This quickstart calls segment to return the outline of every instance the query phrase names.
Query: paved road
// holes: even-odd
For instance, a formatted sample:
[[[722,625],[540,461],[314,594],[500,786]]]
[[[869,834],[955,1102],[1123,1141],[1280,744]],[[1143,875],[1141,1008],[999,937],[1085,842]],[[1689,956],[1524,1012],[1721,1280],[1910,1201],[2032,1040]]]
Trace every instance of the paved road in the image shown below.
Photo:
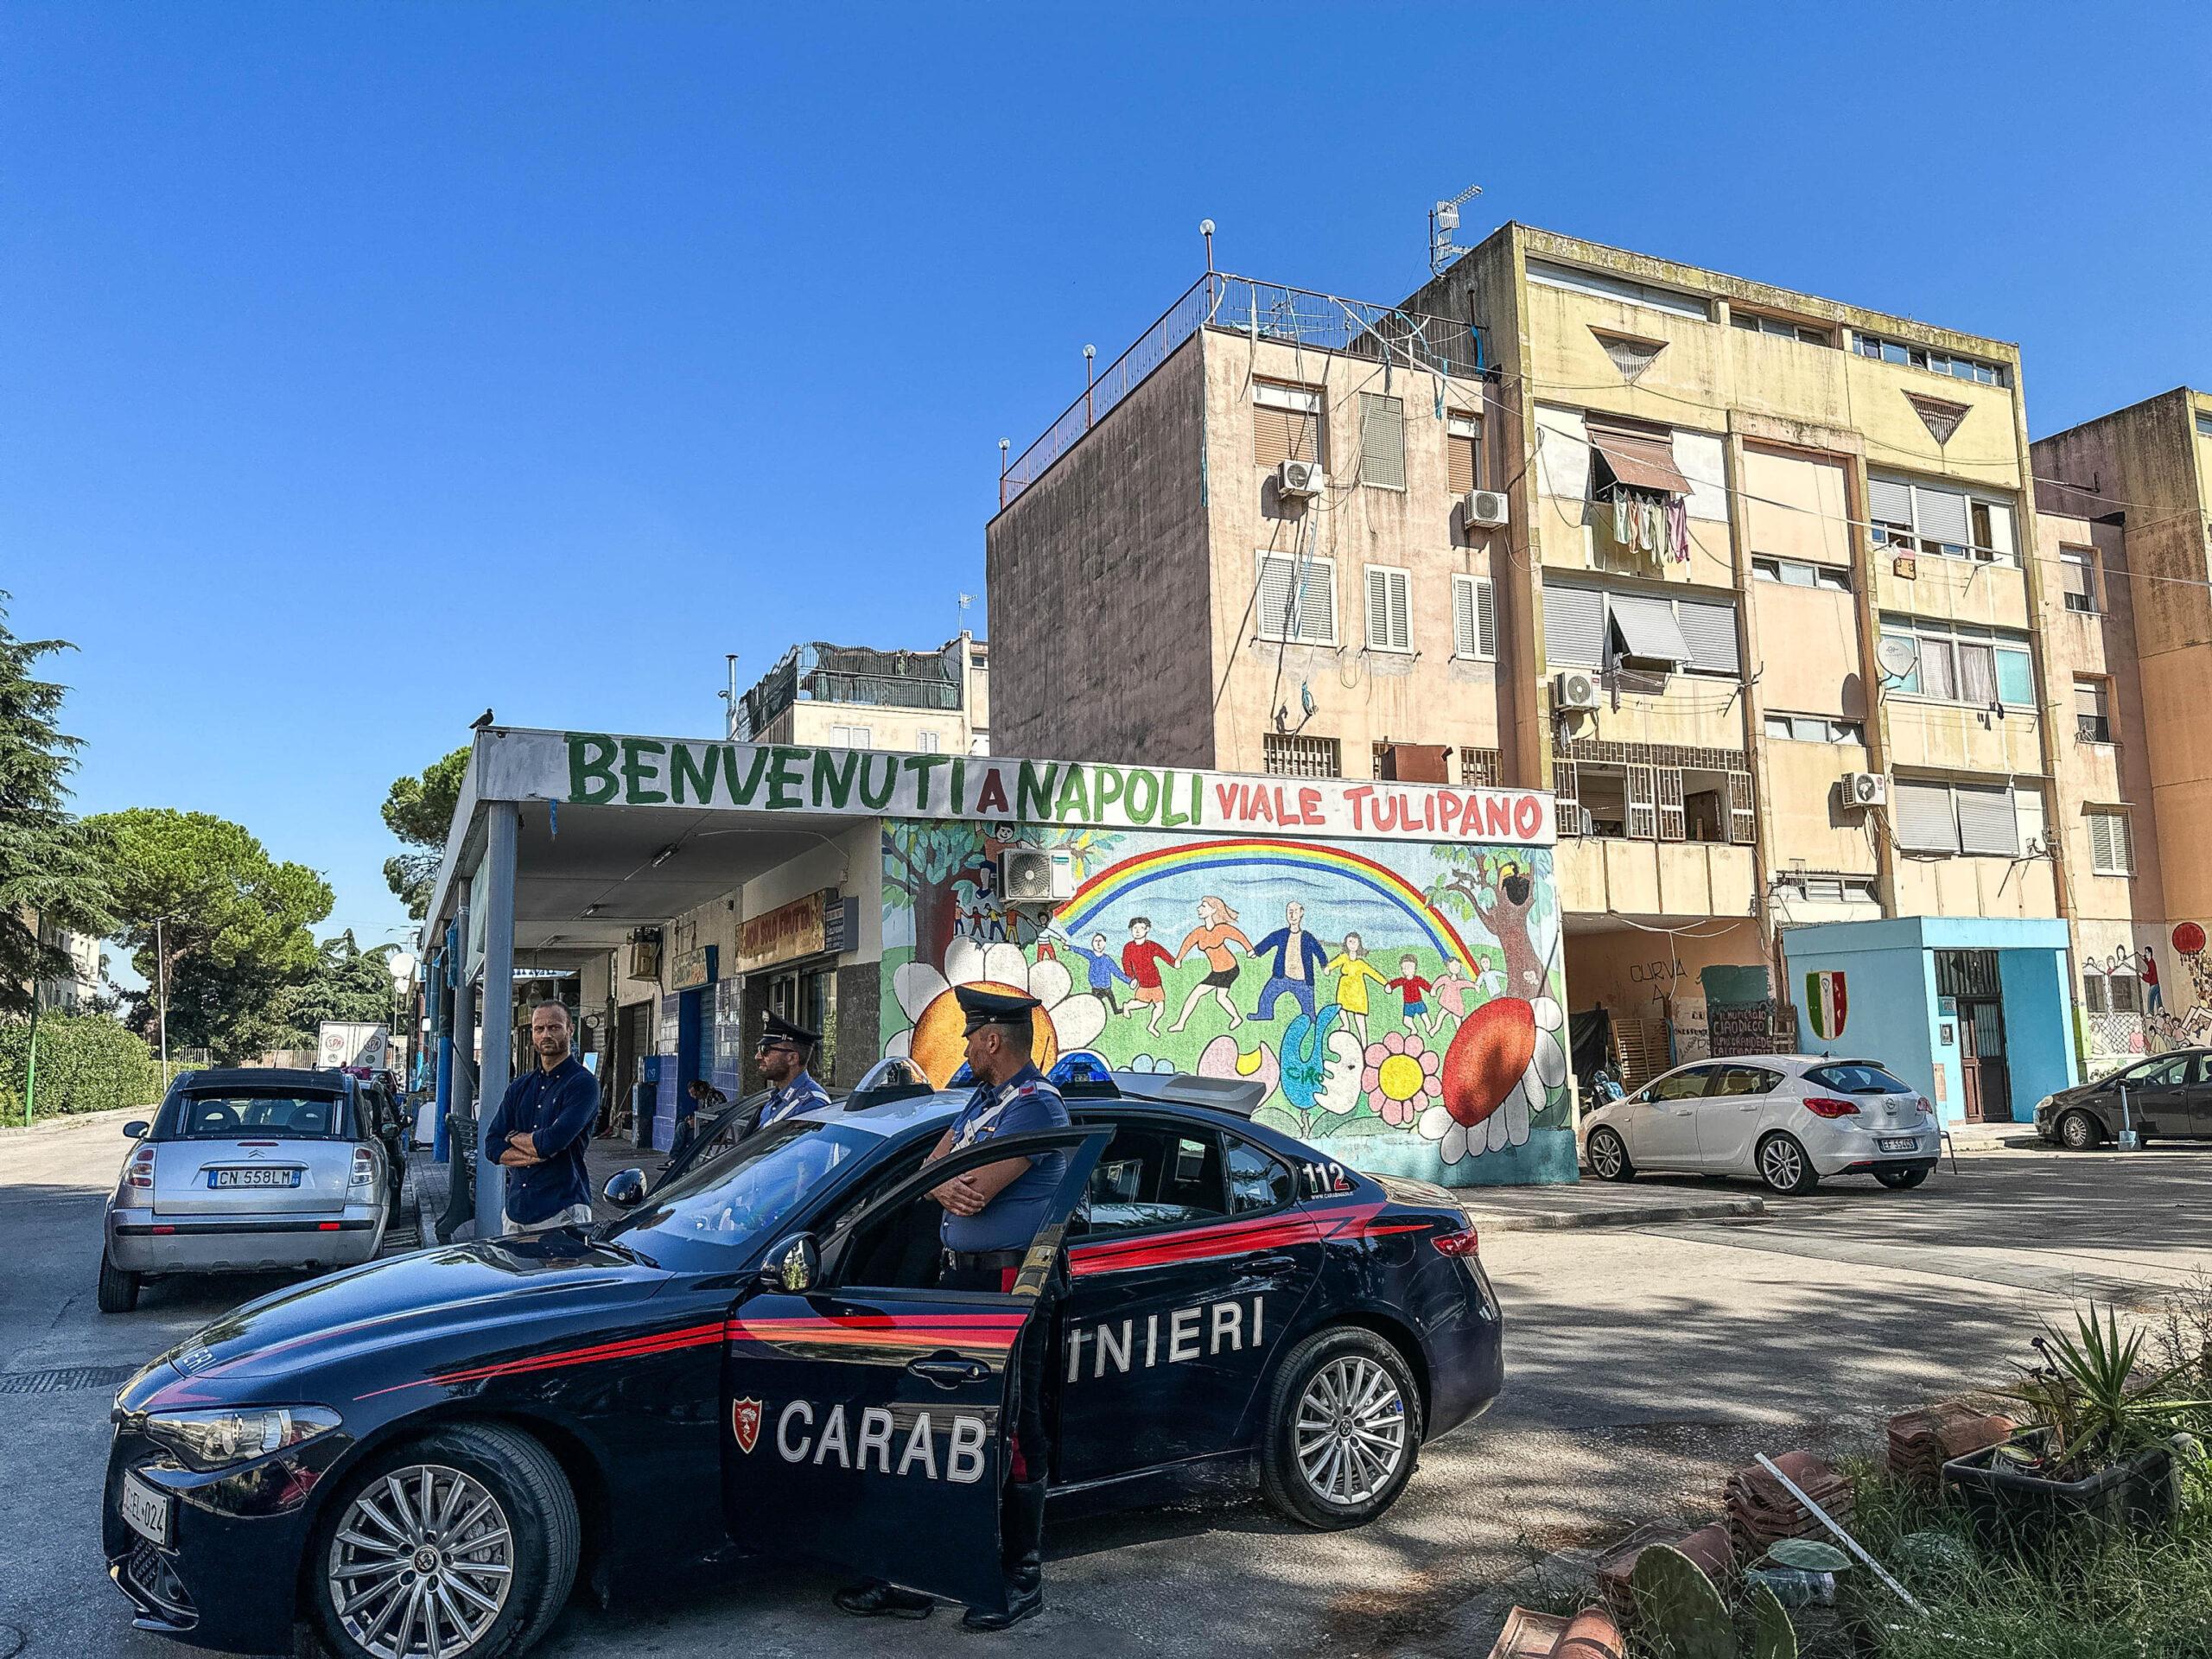
[[[1500,1586],[1537,1556],[1614,1535],[1636,1521],[1709,1509],[1719,1477],[1758,1449],[1853,1445],[1891,1408],[2002,1374],[2035,1322],[2083,1296],[2139,1300],[2212,1268],[2206,1200],[2212,1152],[2162,1148],[2136,1155],[2005,1152],[1975,1154],[1912,1194],[1840,1182],[1758,1223],[1491,1235],[1484,1251],[1509,1316],[1509,1395],[1489,1417],[1429,1448],[1409,1493],[1382,1523],[1355,1534],[1318,1535],[1287,1529],[1255,1503],[1236,1498],[1055,1527],[1048,1616],[1001,1640],[1009,1645],[1077,1644],[1099,1656],[1478,1653],[1490,1637]],[[124,1152],[118,1119],[0,1135],[0,1382],[59,1367],[130,1367],[226,1306],[277,1281],[151,1287],[134,1315],[103,1319],[92,1306],[99,1207]],[[177,1650],[130,1631],[98,1560],[97,1505],[111,1382],[0,1400],[0,1623],[24,1631],[29,1655],[149,1656]],[[558,1659],[638,1651],[669,1656],[973,1653],[954,1616],[887,1628],[844,1619],[824,1605],[831,1578],[778,1567],[714,1562],[669,1570],[611,1615],[578,1603],[540,1651]],[[1706,1183],[1649,1183],[1706,1196]]]

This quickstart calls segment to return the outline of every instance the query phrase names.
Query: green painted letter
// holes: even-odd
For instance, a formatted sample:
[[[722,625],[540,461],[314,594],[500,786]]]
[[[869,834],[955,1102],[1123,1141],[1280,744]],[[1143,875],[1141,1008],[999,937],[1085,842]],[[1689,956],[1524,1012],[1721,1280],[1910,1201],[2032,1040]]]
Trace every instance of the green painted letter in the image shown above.
[[[567,735],[570,774],[569,799],[572,803],[594,804],[604,804],[613,799],[619,787],[612,766],[617,749],[613,739],[604,734],[571,733]]]

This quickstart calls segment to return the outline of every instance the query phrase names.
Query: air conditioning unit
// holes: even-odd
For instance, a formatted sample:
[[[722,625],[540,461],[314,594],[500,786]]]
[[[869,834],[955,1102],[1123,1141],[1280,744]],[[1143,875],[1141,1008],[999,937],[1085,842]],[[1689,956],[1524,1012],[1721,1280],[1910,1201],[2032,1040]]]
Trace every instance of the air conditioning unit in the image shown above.
[[[1073,897],[1075,887],[1072,855],[1067,851],[1030,848],[1013,848],[1001,853],[999,862],[1000,892],[1003,899],[1018,903],[1039,903],[1065,900]]]
[[[628,978],[639,980],[657,980],[660,974],[661,947],[658,939],[650,941],[633,940],[629,945],[626,971]]]
[[[1886,806],[1889,799],[1889,779],[1885,774],[1870,772],[1852,772],[1842,774],[1838,786],[1845,805],[1860,809],[1876,806]]]
[[[1569,670],[1554,674],[1553,683],[1553,701],[1555,710],[1595,710],[1600,706],[1600,689],[1597,675],[1590,671]]]
[[[1503,528],[1510,523],[1509,499],[1503,491],[1474,490],[1463,496],[1460,505],[1463,526],[1469,529],[1486,529]]]
[[[1286,459],[1279,464],[1275,475],[1276,490],[1279,498],[1287,499],[1306,499],[1316,497],[1327,488],[1327,475],[1318,462]]]

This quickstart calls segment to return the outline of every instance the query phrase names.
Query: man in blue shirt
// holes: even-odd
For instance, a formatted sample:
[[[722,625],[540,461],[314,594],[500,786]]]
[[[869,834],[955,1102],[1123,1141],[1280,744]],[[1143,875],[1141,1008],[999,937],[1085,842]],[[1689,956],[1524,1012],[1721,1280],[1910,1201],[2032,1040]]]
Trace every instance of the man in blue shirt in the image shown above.
[[[1313,935],[1304,929],[1305,908],[1295,899],[1287,905],[1285,926],[1261,938],[1253,948],[1254,957],[1273,953],[1272,972],[1254,1009],[1256,1019],[1272,1020],[1282,995],[1291,995],[1308,1018],[1315,1014],[1315,984],[1319,973],[1325,969],[1328,956]]]
[[[512,1082],[485,1128],[483,1145],[495,1161],[507,1168],[504,1230],[508,1235],[537,1233],[559,1227],[588,1225],[593,1220],[584,1154],[600,1103],[597,1080],[572,1057],[570,1019],[563,1004],[547,1001],[533,1010],[530,1028],[537,1065]]]
[[[764,1032],[755,1050],[756,1063],[771,1091],[760,1111],[756,1128],[763,1128],[798,1112],[829,1104],[829,1096],[810,1073],[810,1064],[820,1037],[772,1011],[766,1014]]]
[[[1033,1157],[1017,1156],[969,1170],[931,1191],[945,1212],[940,1227],[945,1258],[938,1285],[944,1290],[1002,1292],[1012,1289],[1052,1195],[1067,1173],[1065,1154],[1053,1152]],[[1036,999],[960,987],[954,993],[966,1017],[966,1059],[979,1085],[931,1153],[932,1160],[990,1140],[1068,1125],[1070,1118],[1059,1094],[1031,1062]],[[1042,1611],[1042,1536],[1047,1470],[1043,1408],[1046,1357],[1054,1350],[1052,1309],[1041,1300],[1011,1360],[1016,1373],[1007,1478],[1001,1497],[1001,1565],[1007,1583],[1008,1611],[1001,1615],[969,1609],[963,1624],[975,1630],[1001,1630]],[[932,1605],[929,1598],[875,1581],[837,1592],[836,1605],[855,1614],[924,1618]]]

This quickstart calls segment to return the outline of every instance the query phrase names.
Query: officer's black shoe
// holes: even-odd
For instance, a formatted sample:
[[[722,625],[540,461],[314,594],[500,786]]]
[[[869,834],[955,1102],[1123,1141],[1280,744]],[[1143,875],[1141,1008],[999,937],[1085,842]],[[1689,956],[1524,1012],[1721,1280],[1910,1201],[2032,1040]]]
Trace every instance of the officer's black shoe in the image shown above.
[[[1044,1599],[1040,1585],[1026,1594],[1010,1597],[1008,1611],[1004,1613],[988,1612],[971,1608],[963,1616],[963,1628],[972,1631],[992,1632],[1004,1630],[1044,1610]]]
[[[935,1605],[932,1598],[901,1589],[880,1580],[870,1580],[837,1591],[833,1597],[835,1604],[848,1613],[862,1617],[888,1616],[909,1619],[928,1618]]]

